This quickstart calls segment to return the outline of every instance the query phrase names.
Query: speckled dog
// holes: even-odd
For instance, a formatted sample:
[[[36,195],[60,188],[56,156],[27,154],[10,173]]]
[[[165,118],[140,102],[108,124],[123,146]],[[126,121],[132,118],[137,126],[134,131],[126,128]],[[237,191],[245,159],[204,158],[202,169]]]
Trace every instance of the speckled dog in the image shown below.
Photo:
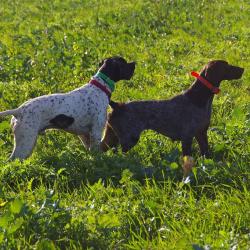
[[[115,82],[122,80],[128,80],[132,77],[135,67],[135,62],[128,63],[122,57],[111,57],[103,61],[99,70],[89,83],[79,88],[64,94],[55,94],[42,96],[29,100],[16,109],[0,112],[0,116],[13,115],[11,122],[14,134],[14,148],[10,158],[12,160],[16,158],[23,159],[27,158],[32,152],[37,140],[38,134],[43,132],[47,129],[53,128],[58,129],[62,129],[68,132],[78,135],[86,147],[91,149],[96,148],[98,150],[102,135],[102,132],[106,122],[107,114],[107,109],[110,99],[111,93],[114,89]]]

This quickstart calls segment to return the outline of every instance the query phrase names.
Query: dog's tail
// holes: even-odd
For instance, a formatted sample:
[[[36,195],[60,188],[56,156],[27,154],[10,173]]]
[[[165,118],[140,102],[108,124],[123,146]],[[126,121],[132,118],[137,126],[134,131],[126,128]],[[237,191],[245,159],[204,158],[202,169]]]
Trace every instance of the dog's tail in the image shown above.
[[[16,109],[8,110],[1,112],[0,113],[0,117],[9,116],[7,115],[12,115],[16,116],[19,112],[19,108]]]

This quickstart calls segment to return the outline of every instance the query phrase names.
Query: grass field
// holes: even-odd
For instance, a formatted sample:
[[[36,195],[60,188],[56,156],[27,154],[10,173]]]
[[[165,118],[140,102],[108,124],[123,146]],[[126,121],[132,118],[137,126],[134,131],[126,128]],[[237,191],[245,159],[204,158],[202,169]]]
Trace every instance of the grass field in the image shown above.
[[[137,62],[135,74],[131,80],[119,83],[112,99],[118,101],[125,101],[141,99],[166,99],[186,89],[193,81],[189,71],[198,71],[211,59],[222,59],[246,69],[241,80],[221,83],[221,94],[215,97],[209,137],[212,159],[200,159],[197,144],[193,144],[196,163],[190,182],[182,182],[181,157],[181,145],[151,131],[143,133],[138,145],[125,155],[120,152],[115,154],[110,151],[104,154],[87,153],[76,136],[57,131],[50,131],[40,138],[32,156],[27,161],[6,163],[13,146],[13,139],[9,123],[10,117],[2,119],[0,125],[0,249],[192,249],[196,250],[225,249],[250,249],[250,180],[249,176],[250,150],[250,86],[250,60],[250,24],[249,20],[250,6],[247,0],[234,1],[204,0],[167,0],[163,1],[133,0],[62,0],[47,1],[43,0],[1,0],[0,7],[0,110],[14,108],[31,98],[45,94],[68,91],[85,84],[96,71],[98,63],[105,57],[119,55]]]

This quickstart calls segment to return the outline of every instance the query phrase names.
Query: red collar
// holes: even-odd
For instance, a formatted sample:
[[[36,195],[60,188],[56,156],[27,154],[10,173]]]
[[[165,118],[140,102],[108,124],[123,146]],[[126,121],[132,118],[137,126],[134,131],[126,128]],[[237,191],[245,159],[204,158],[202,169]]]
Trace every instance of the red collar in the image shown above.
[[[196,72],[192,71],[191,74],[193,76],[196,78],[204,85],[209,89],[215,94],[218,94],[220,91],[220,89],[212,85],[211,83],[201,76]]]
[[[96,86],[96,87],[100,89],[104,92],[105,92],[109,99],[110,101],[111,96],[111,92],[103,85],[96,80],[95,79],[91,79],[91,81],[89,83]]]

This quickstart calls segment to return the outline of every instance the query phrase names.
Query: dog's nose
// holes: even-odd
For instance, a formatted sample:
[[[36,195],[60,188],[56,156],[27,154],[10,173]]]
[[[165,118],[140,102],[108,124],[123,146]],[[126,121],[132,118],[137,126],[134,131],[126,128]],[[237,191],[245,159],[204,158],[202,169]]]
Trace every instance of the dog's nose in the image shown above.
[[[244,68],[240,68],[242,75],[244,72]]]
[[[239,67],[238,70],[239,68],[239,72],[240,78],[242,76],[244,72],[244,68]]]
[[[136,62],[133,62],[129,63],[129,64],[134,71],[135,69]]]
[[[135,66],[136,64],[137,63],[133,61],[133,62],[130,63],[130,64]]]

